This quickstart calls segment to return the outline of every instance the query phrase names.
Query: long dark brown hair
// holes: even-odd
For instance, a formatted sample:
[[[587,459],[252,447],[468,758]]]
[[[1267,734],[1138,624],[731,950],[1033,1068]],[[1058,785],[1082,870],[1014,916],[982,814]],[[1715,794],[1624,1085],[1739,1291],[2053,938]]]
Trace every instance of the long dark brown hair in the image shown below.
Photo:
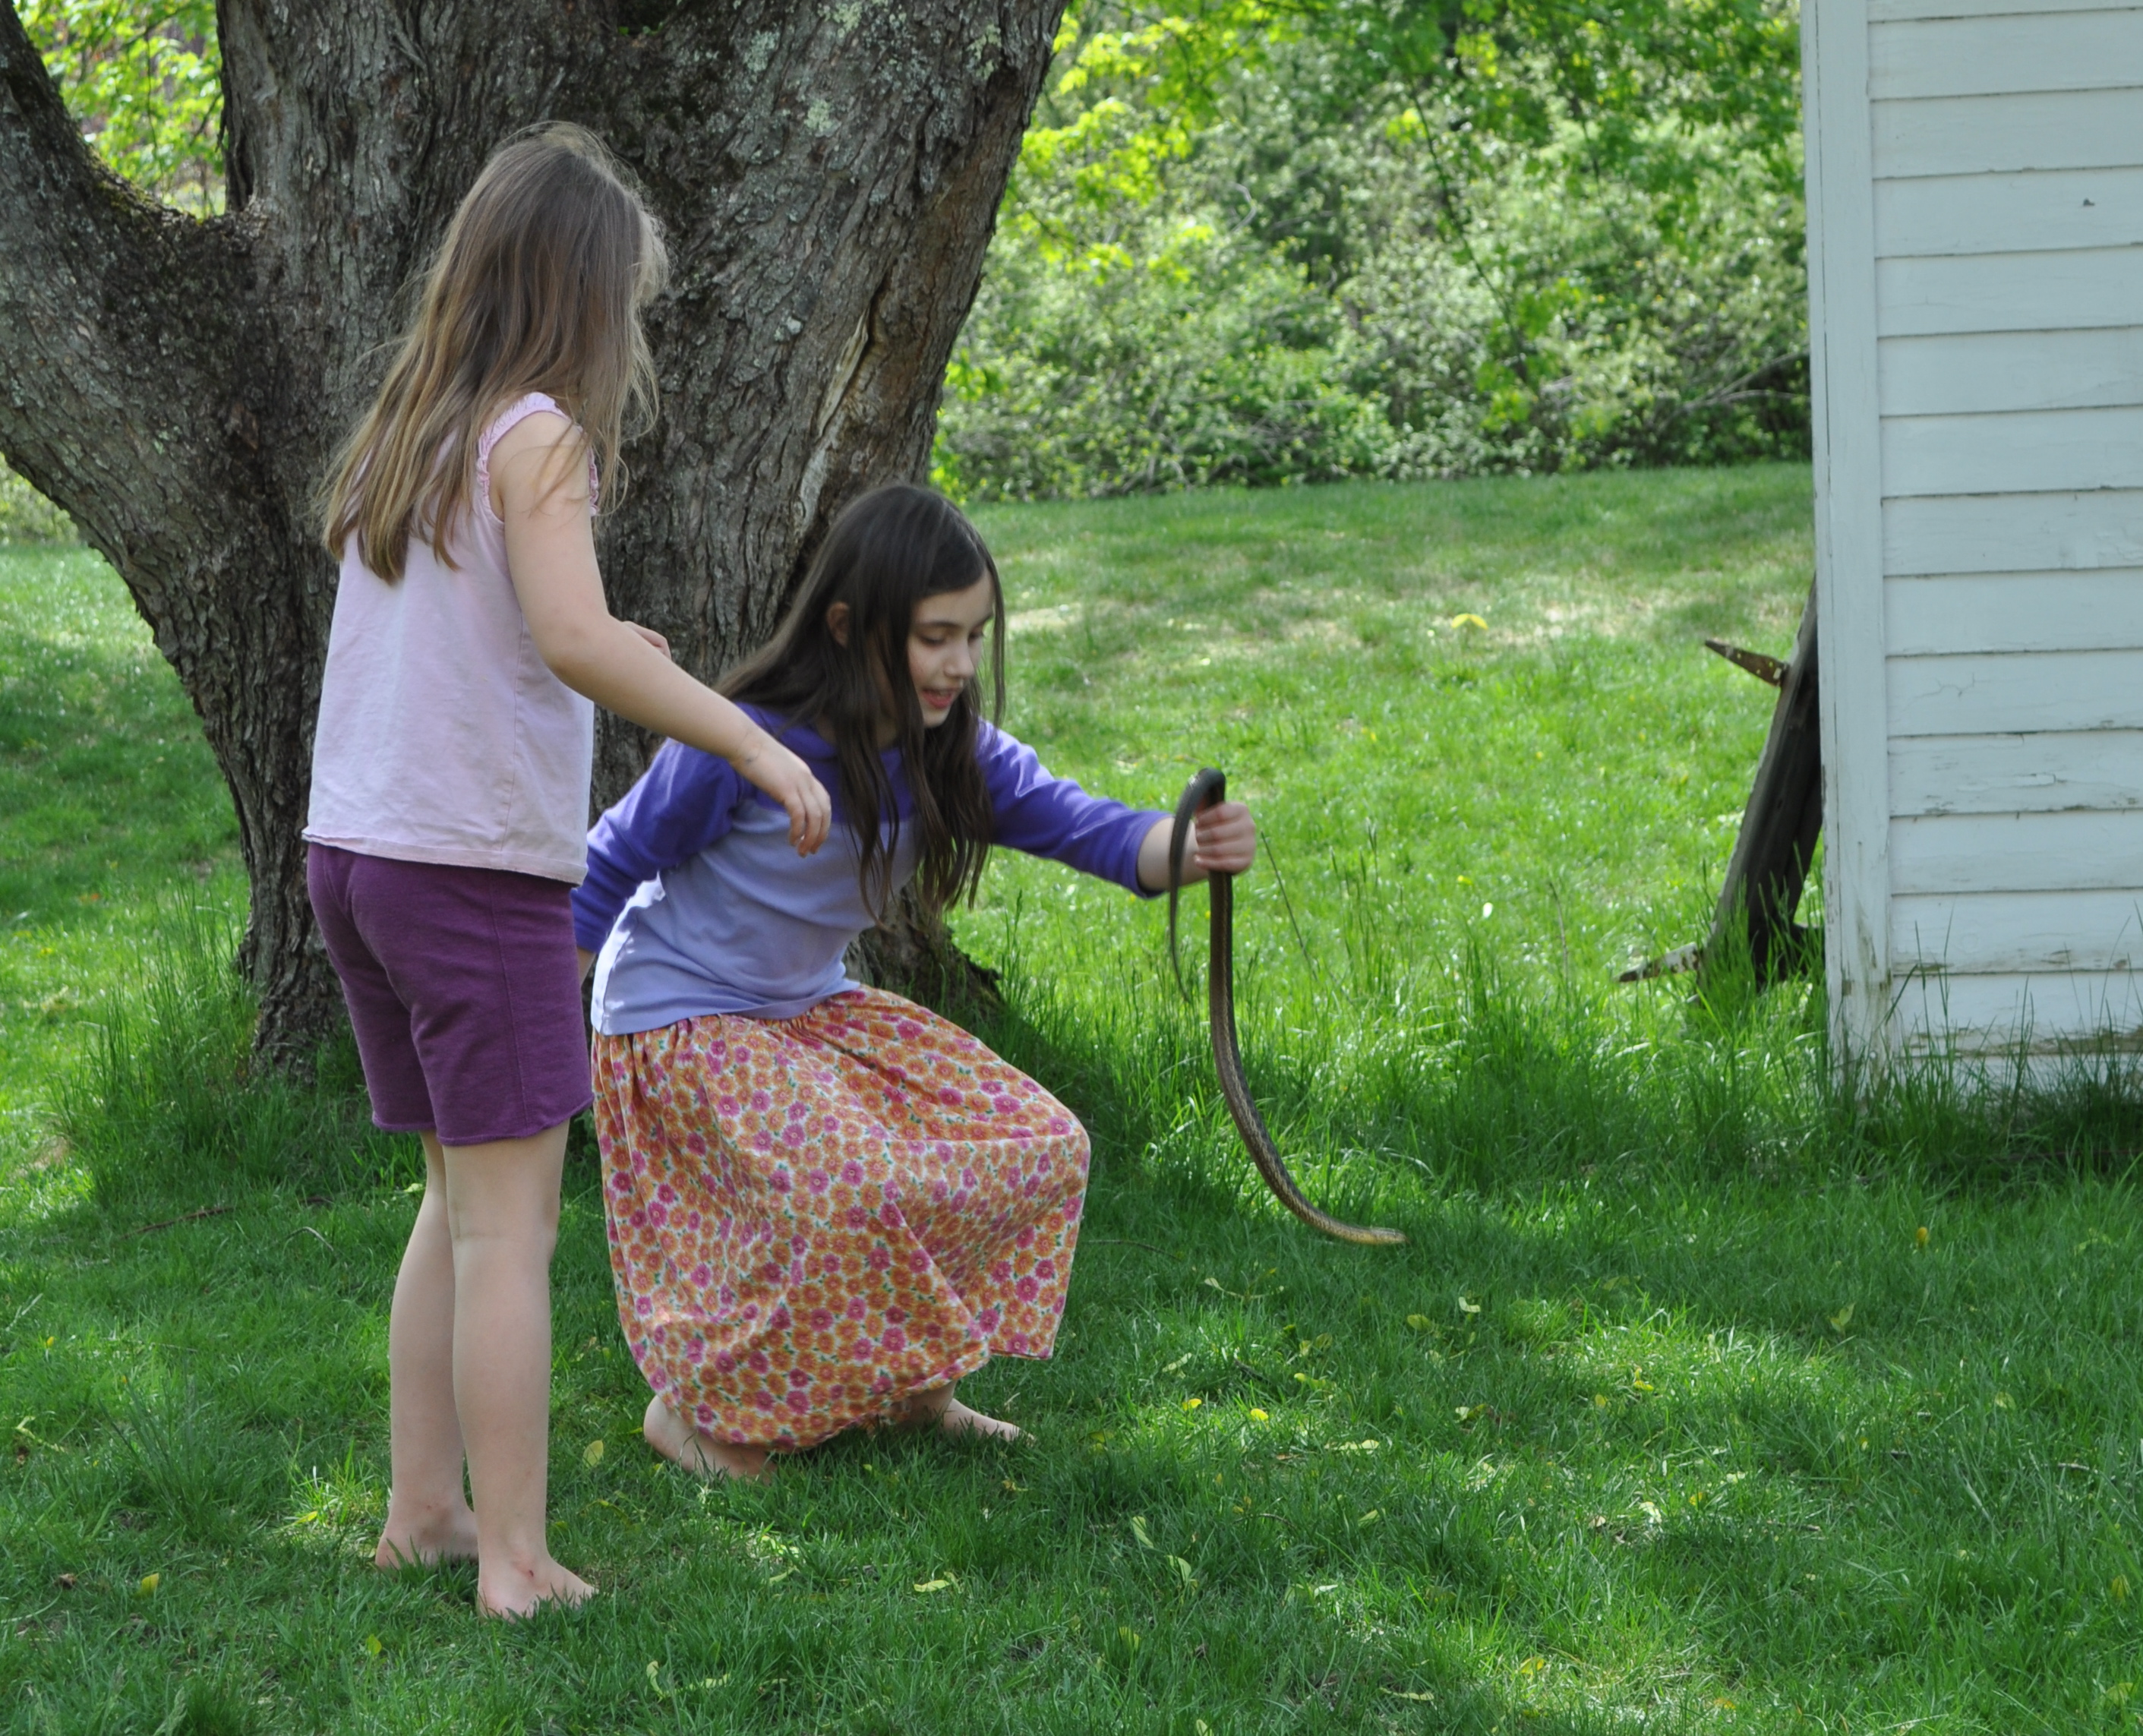
[[[602,142],[582,128],[557,122],[526,131],[497,150],[461,204],[424,279],[418,307],[374,404],[339,453],[323,511],[324,542],[337,557],[353,532],[364,566],[390,583],[401,576],[411,537],[423,536],[443,561],[458,522],[472,508],[478,438],[489,419],[527,393],[548,393],[574,423],[614,506],[627,480],[618,450],[626,435],[652,422],[656,379],[639,314],[661,287],[667,264],[658,226]]]
[[[992,596],[988,717],[994,723],[1003,705],[1003,598],[997,566],[978,533],[953,503],[926,487],[896,483],[868,492],[840,512],[809,569],[798,596],[771,640],[720,684],[725,695],[818,729],[836,750],[843,804],[857,838],[859,880],[867,905],[882,917],[891,898],[893,853],[902,824],[878,744],[888,721],[908,774],[919,834],[914,889],[927,919],[974,891],[986,860],[994,826],[977,748],[983,701],[981,680],[970,678],[943,724],[926,729],[908,663],[908,643],[917,607],[928,597],[965,590],[987,576]],[[847,605],[846,644],[834,636],[827,617],[835,604]]]

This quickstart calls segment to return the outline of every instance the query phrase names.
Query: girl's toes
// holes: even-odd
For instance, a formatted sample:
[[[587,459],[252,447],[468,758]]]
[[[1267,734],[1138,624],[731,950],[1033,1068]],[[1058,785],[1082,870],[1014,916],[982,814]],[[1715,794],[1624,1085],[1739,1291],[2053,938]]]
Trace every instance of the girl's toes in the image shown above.
[[[1022,1432],[1015,1424],[978,1412],[956,1399],[946,1407],[939,1427],[948,1435],[975,1435],[1009,1441],[1020,1438]]]

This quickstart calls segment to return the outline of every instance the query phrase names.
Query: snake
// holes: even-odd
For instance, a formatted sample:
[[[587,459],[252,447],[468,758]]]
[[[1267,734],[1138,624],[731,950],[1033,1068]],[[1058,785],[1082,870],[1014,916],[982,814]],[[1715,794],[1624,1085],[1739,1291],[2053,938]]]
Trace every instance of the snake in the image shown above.
[[[1209,1026],[1216,1071],[1224,1098],[1251,1160],[1274,1196],[1296,1217],[1327,1236],[1362,1245],[1393,1245],[1406,1243],[1407,1236],[1394,1229],[1354,1225],[1333,1217],[1309,1201],[1299,1189],[1256,1106],[1243,1065],[1237,1034],[1234,993],[1232,873],[1214,871],[1208,873],[1210,952],[1208,973]],[[1169,850],[1169,948],[1179,987],[1183,982],[1177,947],[1177,910],[1185,848],[1192,821],[1199,812],[1223,800],[1225,792],[1225,774],[1207,767],[1191,778],[1175,809]]]

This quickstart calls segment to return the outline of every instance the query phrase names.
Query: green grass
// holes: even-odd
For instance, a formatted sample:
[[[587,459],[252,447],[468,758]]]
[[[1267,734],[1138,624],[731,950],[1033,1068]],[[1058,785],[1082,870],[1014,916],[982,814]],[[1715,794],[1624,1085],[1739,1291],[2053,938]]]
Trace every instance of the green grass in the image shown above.
[[[0,545],[0,1140],[26,1140],[55,1073],[82,1054],[83,1012],[130,977],[139,951],[178,910],[200,903],[219,912],[242,912],[245,893],[235,817],[194,713],[115,576],[97,556],[82,548]]]
[[[1764,722],[1764,691],[1694,647],[1705,631],[1782,651],[1808,579],[1806,476],[1779,469],[1002,508],[982,516],[1012,595],[1012,721],[1059,770],[1154,803],[1210,760],[1255,800],[1285,875],[1245,881],[1240,962],[1251,1072],[1304,1185],[1338,1211],[1404,1228],[1405,1249],[1366,1251],[1314,1239],[1262,1195],[1225,1122],[1192,1016],[1166,980],[1160,911],[1039,864],[1000,860],[963,937],[1007,972],[1012,1007],[990,1035],[1088,1120],[1096,1180],[1059,1357],[985,1370],[972,1395],[1030,1429],[1017,1448],[854,1439],[808,1457],[762,1489],[703,1489],[651,1461],[634,1435],[643,1392],[614,1326],[593,1168],[571,1166],[557,1276],[553,1501],[559,1553],[605,1587],[594,1606],[507,1631],[476,1621],[467,1574],[377,1575],[366,1560],[385,1494],[385,1306],[418,1170],[409,1144],[368,1133],[339,1073],[315,1093],[240,1081],[247,1007],[224,967],[239,893],[214,779],[111,577],[81,555],[8,556],[0,847],[25,934],[10,940],[0,1252],[0,1413],[22,1420],[0,1486],[0,1728],[27,1731],[2061,1731],[2133,1729],[2143,1704],[2139,1237],[2128,1161],[2143,1129],[2126,1078],[1969,1099],[1936,1073],[1901,1079],[1858,1110],[1825,1088],[1819,993],[1804,985],[1692,1006],[1682,984],[1611,988],[1614,966],[1699,932]],[[171,771],[137,781],[156,735]]]

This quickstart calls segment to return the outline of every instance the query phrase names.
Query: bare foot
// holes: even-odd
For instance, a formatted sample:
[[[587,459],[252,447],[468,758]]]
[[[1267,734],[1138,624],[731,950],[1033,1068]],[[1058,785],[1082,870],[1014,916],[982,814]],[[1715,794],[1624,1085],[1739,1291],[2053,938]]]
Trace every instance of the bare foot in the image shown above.
[[[710,1481],[725,1477],[756,1481],[766,1474],[769,1455],[765,1448],[721,1442],[690,1425],[657,1397],[651,1398],[644,1416],[643,1435],[652,1450],[688,1471]]]
[[[1018,1439],[1022,1432],[1016,1425],[979,1413],[958,1400],[955,1395],[957,1382],[909,1395],[888,1413],[888,1425],[899,1431],[918,1431],[933,1427],[947,1436],[980,1435],[1005,1440]]]
[[[390,1497],[390,1510],[375,1552],[375,1566],[390,1572],[413,1565],[433,1566],[443,1560],[474,1560],[478,1555],[478,1535],[475,1515],[465,1503],[449,1511],[406,1515],[397,1513]]]
[[[479,1566],[476,1604],[480,1615],[512,1620],[527,1617],[544,1605],[555,1603],[568,1608],[577,1606],[594,1595],[596,1589],[546,1555],[539,1562],[495,1568],[486,1563]]]
[[[1016,1425],[977,1412],[954,1397],[947,1403],[939,1417],[938,1427],[946,1436],[980,1436],[1009,1441],[1020,1438],[1023,1432]]]

